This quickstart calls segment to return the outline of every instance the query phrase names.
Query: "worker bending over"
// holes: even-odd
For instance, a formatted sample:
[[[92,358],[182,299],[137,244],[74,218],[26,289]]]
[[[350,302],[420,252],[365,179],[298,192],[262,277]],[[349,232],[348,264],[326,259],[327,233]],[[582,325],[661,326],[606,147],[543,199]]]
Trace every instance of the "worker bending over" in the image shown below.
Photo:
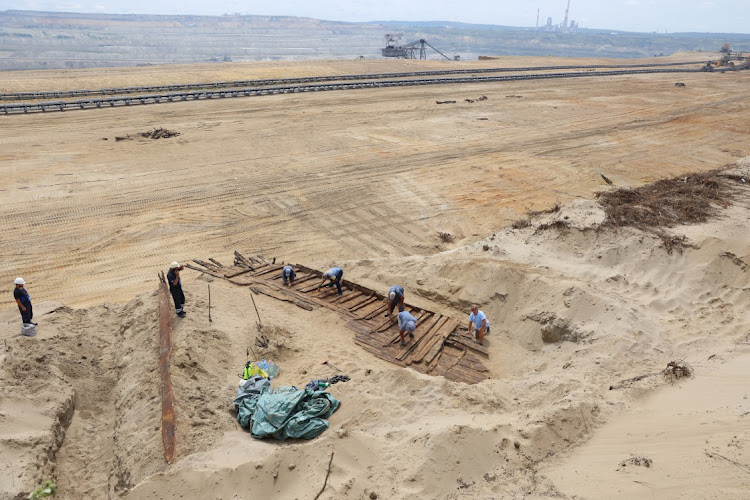
[[[401,311],[398,315],[398,319],[399,333],[401,339],[400,346],[405,346],[406,345],[404,333],[408,333],[408,336],[412,339],[415,337],[414,332],[416,328],[417,319],[410,314],[409,312],[405,311]]]
[[[175,311],[178,316],[185,317],[186,314],[184,310],[185,297],[181,285],[180,271],[185,268],[175,261],[170,264],[170,269],[167,275],[167,280],[169,284],[169,289],[175,304]]]
[[[479,344],[483,345],[484,336],[489,334],[490,324],[486,316],[482,311],[478,309],[478,306],[473,306],[469,318],[467,333],[471,334],[472,323],[474,325],[476,338]]]
[[[330,280],[327,286],[331,287],[335,284],[337,288],[337,294],[341,296],[342,292],[341,283],[343,275],[343,270],[338,267],[333,267],[327,271],[323,274],[323,278],[321,282],[318,286],[318,290],[325,284],[326,280]]]
[[[389,290],[387,298],[385,300],[389,302],[389,308],[385,315],[387,317],[392,314],[397,304],[401,313],[405,309],[404,302],[404,290],[402,286],[393,285]]]
[[[289,286],[293,285],[296,274],[293,266],[289,265],[285,265],[283,268],[282,273],[283,284]]]

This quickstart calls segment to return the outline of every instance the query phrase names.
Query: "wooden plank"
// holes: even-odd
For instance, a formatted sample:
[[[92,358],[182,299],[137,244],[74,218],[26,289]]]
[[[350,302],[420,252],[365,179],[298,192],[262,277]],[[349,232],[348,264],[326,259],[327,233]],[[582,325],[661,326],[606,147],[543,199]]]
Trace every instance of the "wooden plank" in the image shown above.
[[[366,320],[371,320],[383,313],[387,311],[388,305],[386,304],[374,310],[367,314],[366,315],[366,316],[362,318]]]
[[[376,339],[366,337],[362,336],[358,336],[360,337],[356,337],[357,340],[379,350],[382,350],[381,347]]]
[[[369,319],[370,315],[382,313],[387,309],[387,305],[382,304],[382,302],[377,300],[371,303],[366,306],[359,309],[358,312],[362,319]]]
[[[348,328],[355,332],[358,336],[367,337],[371,337],[371,327],[370,327],[355,318],[347,323]]]
[[[343,301],[339,305],[343,308],[350,311],[357,306],[362,304],[372,298],[362,295],[350,301]]]
[[[374,327],[373,331],[376,332],[380,331],[384,327],[388,326],[389,328],[393,323],[394,325],[394,320],[395,316],[389,316],[389,317],[375,327]]]
[[[420,345],[424,339],[430,339],[434,333],[438,331],[448,320],[449,317],[441,315],[432,325],[432,326],[420,335],[417,335],[413,341],[403,349],[396,359],[403,360],[410,354],[418,348],[423,348]]]
[[[373,354],[380,351],[378,349],[368,345],[360,341],[355,339],[355,344],[359,346],[361,348]]]
[[[188,263],[184,264],[184,268],[185,267],[192,270],[210,275],[219,278],[224,278],[224,276],[216,272],[209,269],[200,268],[192,265]]]
[[[425,364],[425,373],[429,374],[434,372],[442,358],[446,357],[444,350],[441,350],[435,358],[429,363]],[[415,365],[418,366],[423,366],[421,365]]]
[[[193,262],[207,269],[211,270],[215,272],[219,272],[220,270],[218,267],[211,263],[196,259],[193,259]]]
[[[224,277],[228,279],[229,279],[248,273],[253,271],[254,270],[249,268],[240,271],[229,273],[224,273]]]
[[[460,365],[469,369],[479,372],[487,372],[490,370],[483,365],[482,365],[480,361],[473,356],[466,356],[460,361]]]
[[[299,286],[299,285],[308,281],[314,278],[314,276],[312,275],[308,275],[304,277],[299,279],[295,279],[294,283],[289,287],[293,289],[295,288],[293,287]],[[300,290],[295,290],[298,291]]]
[[[317,277],[322,279],[323,274],[324,273],[320,271],[300,264],[295,264],[295,267],[305,272],[316,275]]]
[[[376,292],[371,289],[345,279],[347,286],[353,290],[362,292],[365,294],[372,294],[382,299],[386,297],[385,296]],[[323,272],[316,270],[300,264],[295,265],[306,272],[314,272],[322,279]]]
[[[446,344],[444,348],[444,354],[450,356],[463,357],[465,354],[466,350],[461,345],[460,347],[450,346]]]
[[[443,371],[441,374],[447,379],[469,384],[475,384],[486,378],[477,373],[478,372],[469,371],[464,368],[459,366],[454,366],[451,370]]]
[[[414,356],[421,355],[420,358],[425,354],[430,347],[429,344],[433,341],[434,335],[440,331],[444,325],[448,322],[450,318],[446,316],[440,316],[430,329],[418,338],[413,349]]]
[[[436,342],[424,358],[424,362],[427,364],[431,363],[438,355],[442,351],[444,344],[445,336],[442,341]]]
[[[485,346],[479,344],[473,339],[463,334],[453,332],[449,338],[463,345],[468,348],[485,355],[489,357],[489,352]]]
[[[225,266],[222,264],[218,261],[212,258],[209,258],[209,262],[210,261],[220,268],[222,268]]]
[[[253,275],[254,277],[258,277],[267,275],[274,272],[280,271],[285,266],[271,266],[267,267],[265,266],[260,270]],[[268,278],[263,278],[266,279]]]
[[[172,347],[171,339],[172,335],[172,322],[169,289],[163,273],[159,275],[160,281],[158,292],[159,343],[159,359],[161,379],[162,419],[162,435],[165,458],[168,463],[173,463],[176,444],[176,417],[174,408],[170,366]]]
[[[450,318],[437,330],[435,332],[425,346],[413,356],[413,362],[421,362],[430,351],[435,343],[439,342],[442,346],[443,342],[458,324],[457,320]]]
[[[462,365],[460,360],[459,363],[454,366],[451,371],[454,371],[460,374],[467,379],[476,379],[477,381],[486,379],[488,375],[481,373],[477,372],[477,371]]]
[[[234,250],[235,260],[240,262],[254,271],[255,267],[251,262],[251,261],[246,258],[238,252]]]
[[[303,289],[297,290],[301,293],[307,293],[315,291],[317,288],[318,290],[318,285],[316,284],[312,285],[311,285],[301,288]]]
[[[371,297],[366,300],[356,306],[355,306],[348,308],[351,312],[354,312],[359,311],[364,308],[378,301],[379,300],[375,297]]]
[[[448,362],[444,365],[446,371],[451,370],[463,359],[466,353],[465,351],[461,351],[459,355],[457,356],[450,356],[450,358],[448,358]],[[442,357],[448,357],[445,353]]]
[[[284,294],[276,292],[270,290],[265,287],[255,285],[257,286],[251,286],[252,291],[257,294],[263,294],[273,298],[281,301],[293,303],[299,307],[305,309],[309,311],[313,310],[313,306],[306,302],[293,297],[285,296]]]
[[[335,302],[339,304],[342,304],[362,295],[363,294],[361,292],[353,291],[348,290],[349,293],[344,292]]]
[[[267,270],[269,266],[266,264],[260,264],[256,266],[255,267],[256,272],[252,274],[255,276],[262,274]]]

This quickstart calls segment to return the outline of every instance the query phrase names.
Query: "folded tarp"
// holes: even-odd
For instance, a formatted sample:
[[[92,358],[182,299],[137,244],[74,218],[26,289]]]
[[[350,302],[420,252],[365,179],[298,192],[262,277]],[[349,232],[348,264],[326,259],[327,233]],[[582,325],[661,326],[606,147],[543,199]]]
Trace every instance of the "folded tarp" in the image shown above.
[[[237,395],[233,403],[236,407],[246,398],[258,398],[264,389],[270,389],[271,385],[269,379],[259,375],[253,375],[249,379],[241,381],[237,391]]]
[[[311,439],[319,435],[330,426],[326,419],[338,409],[340,402],[326,391],[315,391],[306,388],[302,390],[292,387],[282,387],[275,390],[263,387],[259,398],[245,397],[239,404],[237,417],[238,421],[243,428],[249,428],[253,437],[259,439],[270,437],[280,440],[284,440],[290,438]]]

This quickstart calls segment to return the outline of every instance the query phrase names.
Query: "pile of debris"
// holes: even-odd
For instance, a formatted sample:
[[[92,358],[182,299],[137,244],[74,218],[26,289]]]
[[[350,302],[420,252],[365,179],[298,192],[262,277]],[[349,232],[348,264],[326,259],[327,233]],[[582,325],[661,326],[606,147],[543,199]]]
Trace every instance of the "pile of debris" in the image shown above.
[[[668,179],[663,179],[635,189],[625,188],[598,193],[597,198],[607,216],[603,226],[618,227],[630,226],[654,234],[662,239],[668,252],[685,245],[685,237],[676,237],[667,233],[664,229],[681,224],[699,223],[704,222],[715,215],[719,207],[726,208],[735,198],[738,182],[745,183],[745,178],[725,172],[731,167],[727,166],[716,170]]]
[[[150,131],[145,132],[141,132],[135,135],[145,138],[155,139],[168,138],[179,136],[180,134],[179,132],[171,131],[167,129],[161,128],[157,128]],[[132,140],[135,136],[127,135],[125,136],[116,136],[115,139],[117,141],[128,140]]]
[[[672,227],[679,224],[696,223],[704,222],[715,214],[718,206],[726,208],[734,198],[737,176],[725,173],[726,167],[709,172],[661,180],[635,189],[623,188],[612,191],[598,193],[597,198],[607,215],[605,224],[613,226],[634,226],[642,229],[648,227]]]

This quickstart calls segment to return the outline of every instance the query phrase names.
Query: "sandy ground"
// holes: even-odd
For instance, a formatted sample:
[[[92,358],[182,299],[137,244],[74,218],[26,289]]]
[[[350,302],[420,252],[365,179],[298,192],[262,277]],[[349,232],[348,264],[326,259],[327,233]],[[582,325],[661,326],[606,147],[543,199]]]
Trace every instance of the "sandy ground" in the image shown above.
[[[437,236],[441,230],[457,236],[452,248],[478,240],[526,212],[578,197],[589,198],[605,185],[600,172],[621,186],[718,166],[747,154],[750,106],[741,96],[750,74],[746,73],[678,75],[687,87],[675,88],[675,75],[662,75],[400,89],[388,89],[167,104],[133,108],[5,117],[10,126],[0,129],[0,166],[4,181],[0,191],[0,229],[9,236],[3,244],[0,281],[9,282],[19,274],[33,284],[34,299],[81,305],[128,300],[154,280],[155,271],[171,261],[209,256],[231,260],[233,249],[323,266],[339,259],[433,254],[447,248]],[[115,141],[115,137],[146,131],[161,126],[182,134],[167,140]],[[487,101],[467,103],[462,99],[488,96]],[[436,105],[441,99],[456,99],[457,105]],[[401,69],[408,61],[394,62]]]
[[[48,477],[56,478],[61,498],[313,498],[322,485],[331,451],[335,453],[329,484],[321,498],[590,498],[646,496],[740,498],[748,486],[746,368],[748,350],[748,191],[710,223],[676,228],[693,246],[669,255],[659,240],[635,230],[601,230],[604,214],[590,198],[604,186],[603,172],[619,186],[636,186],[653,179],[721,166],[746,154],[749,106],[739,98],[748,74],[679,75],[687,88],[676,90],[672,76],[343,92],[6,118],[13,126],[0,129],[3,213],[0,281],[25,276],[40,324],[37,338],[18,338],[18,314],[11,301],[0,310],[0,497],[18,498]],[[379,289],[402,282],[413,300],[446,313],[463,314],[470,303],[479,303],[491,319],[489,380],[471,387],[388,365],[357,348],[343,320],[321,310],[308,312],[264,296],[254,297],[273,345],[258,355],[277,360],[283,369],[277,384],[299,385],[337,372],[319,363],[328,359],[353,379],[330,390],[343,403],[326,433],[311,442],[256,442],[236,425],[230,402],[257,325],[248,290],[215,279],[211,284],[214,323],[207,322],[207,277],[187,271],[184,281],[190,315],[176,323],[173,360],[178,433],[177,463],[167,467],[161,455],[155,272],[174,259],[215,257],[230,262],[233,249],[323,266],[340,262],[357,281]],[[660,370],[677,358],[694,365],[697,377],[672,385],[657,375],[613,391],[610,384]],[[114,142],[114,137],[157,127],[180,131],[176,139]],[[566,204],[559,214],[539,216],[524,230],[506,227],[530,208],[545,208],[557,201]],[[441,107],[434,100],[488,95],[487,102]],[[540,229],[552,217],[566,217],[571,229]],[[633,456],[649,457],[653,466],[619,465]],[[455,243],[442,243],[438,231],[456,234]],[[746,160],[738,172],[750,176]]]

